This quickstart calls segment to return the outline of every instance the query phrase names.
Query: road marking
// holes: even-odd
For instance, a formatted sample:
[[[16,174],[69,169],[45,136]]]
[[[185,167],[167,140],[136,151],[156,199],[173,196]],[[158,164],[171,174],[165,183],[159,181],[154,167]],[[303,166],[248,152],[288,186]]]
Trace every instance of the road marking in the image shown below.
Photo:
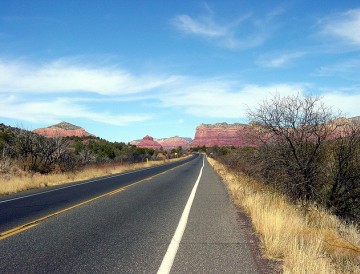
[[[19,233],[25,230],[29,229],[38,225],[39,224],[30,224],[27,226],[25,226],[17,230],[12,230],[8,231],[8,233],[4,235],[1,234],[0,239],[1,240],[11,236]]]
[[[0,233],[0,240],[4,239],[8,237],[21,232],[27,229],[35,226],[40,222],[65,212],[78,207],[96,200],[105,196],[109,195],[110,192],[104,194],[85,201],[56,212],[45,216],[14,228]]]
[[[125,188],[120,188],[120,189],[113,191],[109,193],[108,194],[108,195],[112,195],[116,194],[125,190]]]
[[[190,195],[183,212],[174,235],[169,245],[166,253],[164,257],[157,273],[160,274],[166,274],[170,273],[174,260],[182,238],[184,232],[187,224],[188,218],[193,201],[195,197],[196,191],[202,175],[204,164],[205,157],[203,155],[203,164],[200,171],[199,175],[197,179]]]
[[[121,192],[132,186],[159,176],[169,171],[170,171],[170,169],[168,170],[151,176],[135,182],[128,185],[103,194],[82,202],[66,208],[56,212],[34,220],[19,226],[3,232],[0,232],[0,240],[2,240],[6,238],[19,233],[30,228],[35,227],[39,223],[47,219],[68,211],[99,199],[103,197],[116,194]],[[175,167],[178,168],[190,162],[187,162]]]
[[[0,200],[0,204],[29,197],[35,196],[43,194],[60,190],[79,186],[103,180],[117,177],[130,174],[139,172],[159,167],[161,167],[173,164],[174,163],[166,163],[168,164],[159,165],[151,167],[133,171],[122,173],[117,174],[99,178],[88,181],[81,183],[77,183],[72,185],[61,187],[54,189],[40,192],[9,199],[1,201]],[[184,163],[185,164],[189,162]],[[176,168],[180,166],[175,167]],[[186,160],[188,159],[183,159]],[[172,170],[174,169],[169,169]]]

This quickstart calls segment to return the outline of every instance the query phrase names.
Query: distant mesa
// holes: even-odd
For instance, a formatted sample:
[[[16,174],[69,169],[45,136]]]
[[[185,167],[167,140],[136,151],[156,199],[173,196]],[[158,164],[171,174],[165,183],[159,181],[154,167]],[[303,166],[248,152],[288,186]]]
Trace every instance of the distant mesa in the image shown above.
[[[192,139],[187,137],[182,137],[176,136],[168,138],[155,139],[152,137],[147,135],[141,140],[134,140],[129,143],[138,147],[147,148],[152,148],[157,149],[161,147],[165,150],[167,150],[180,147],[180,146],[184,148],[189,148],[191,143]]]
[[[171,149],[181,147],[185,149],[192,147],[203,146],[209,147],[216,146],[255,147],[259,145],[256,137],[257,127],[255,123],[244,124],[236,123],[232,124],[224,123],[217,123],[215,124],[200,124],[196,129],[194,140],[190,138],[177,136],[166,138],[156,139],[148,135],[143,138],[143,139],[130,141],[130,144],[135,145],[142,148],[146,148],[170,150]],[[46,137],[67,137],[71,136],[86,137],[86,136],[97,137],[94,135],[89,133],[80,127],[66,122],[61,122],[61,123],[45,128],[40,128],[33,131],[33,132]],[[349,118],[339,118],[333,121],[336,125],[340,126],[330,137],[330,139],[336,138],[344,134],[342,125],[350,123],[353,124],[360,124],[360,116]]]
[[[257,125],[254,123],[244,124],[236,123],[232,124],[222,123],[218,123],[214,124],[202,124],[197,127],[194,139],[191,144],[191,147],[204,146],[208,147],[217,146],[253,147],[259,146],[258,139],[256,136],[257,129]],[[334,121],[338,127],[329,137],[329,139],[333,139],[346,134],[344,127],[341,125],[350,124],[360,124],[360,116],[349,118],[339,118]],[[329,126],[333,126],[330,123]]]
[[[154,138],[148,135],[142,139],[142,140],[137,143],[137,146],[143,148],[160,149],[161,147],[161,145],[157,142],[154,139]]]
[[[349,118],[350,121],[357,124],[360,124],[360,116],[356,116],[356,117]]]
[[[251,147],[257,146],[256,142],[256,138],[254,138],[254,128],[247,124],[233,123],[235,124],[219,123],[214,124],[203,124],[199,125],[196,129],[195,137],[191,144],[191,147],[204,146],[208,147],[215,146],[233,146],[238,147],[253,146]]]
[[[186,148],[201,146],[211,147],[212,146],[228,146],[243,147],[250,146],[254,147],[257,146],[257,140],[254,136],[255,129],[251,125],[236,123],[232,124],[222,123],[218,123],[214,124],[201,124],[196,129],[194,140],[190,138],[181,137],[177,136],[168,138],[156,139],[146,135],[142,140],[135,140],[130,143],[138,147],[149,148],[159,148],[161,147],[165,150],[181,147]]]
[[[360,116],[356,116],[356,117],[347,118],[343,117],[338,118],[332,121],[329,125],[330,129],[332,127],[333,131],[328,138],[329,140],[334,139],[348,135],[349,133],[347,126],[360,126]]]
[[[73,136],[82,137],[88,137],[86,136],[97,137],[94,135],[89,133],[82,128],[78,126],[66,122],[63,122],[50,126],[46,128],[41,128],[33,130],[33,132],[43,136],[51,138],[58,137],[69,137]]]
[[[157,142],[166,150],[167,150],[180,147],[185,148],[191,147],[190,146],[190,144],[192,140],[193,139],[189,138],[176,136],[174,137],[159,139],[157,139]]]
[[[137,140],[134,140],[129,143],[132,145],[138,146],[138,144],[143,140],[141,139]]]

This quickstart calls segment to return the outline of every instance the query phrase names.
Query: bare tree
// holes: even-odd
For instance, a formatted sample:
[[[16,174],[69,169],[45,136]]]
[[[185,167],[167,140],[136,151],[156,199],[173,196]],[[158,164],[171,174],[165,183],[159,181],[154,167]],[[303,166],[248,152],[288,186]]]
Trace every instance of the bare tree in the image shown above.
[[[69,166],[70,168],[69,162],[72,158],[69,153],[69,143],[65,139],[60,137],[48,138],[35,134],[30,131],[18,129],[16,135],[17,136],[15,148],[16,154],[20,165],[24,171],[28,171],[46,173],[56,170],[57,168],[64,169],[61,167]]]
[[[249,116],[258,132],[258,136],[264,145],[263,150],[267,158],[262,160],[265,165],[268,163],[272,172],[276,171],[280,175],[276,178],[281,178],[280,182],[293,199],[300,199],[305,201],[314,199],[319,188],[319,183],[318,176],[321,172],[325,141],[331,136],[335,129],[331,122],[333,121],[335,117],[330,108],[321,103],[318,97],[307,96],[303,97],[299,95],[282,97],[276,95],[272,99],[265,101],[256,109],[249,112]]]
[[[87,148],[83,148],[79,153],[78,156],[81,163],[81,164],[85,164],[89,163],[97,161],[96,160],[96,156],[92,151]]]
[[[34,146],[33,144],[34,138],[33,134],[29,131],[24,130],[17,128],[15,131],[16,139],[16,143],[14,147],[14,150],[19,162],[19,164],[23,170],[23,171],[27,171],[30,170],[31,166],[33,166],[32,161],[36,160],[35,159],[33,155],[34,155]]]
[[[327,206],[338,215],[353,220],[360,220],[360,125],[352,122],[345,121],[341,126],[333,143],[330,144],[330,156],[329,158],[333,160],[330,165],[331,167],[331,171],[329,180],[332,184],[330,189],[330,193],[327,202]]]
[[[6,172],[8,166],[10,166],[11,157],[10,156],[10,147],[8,143],[5,143],[1,145],[0,158],[0,173]]]

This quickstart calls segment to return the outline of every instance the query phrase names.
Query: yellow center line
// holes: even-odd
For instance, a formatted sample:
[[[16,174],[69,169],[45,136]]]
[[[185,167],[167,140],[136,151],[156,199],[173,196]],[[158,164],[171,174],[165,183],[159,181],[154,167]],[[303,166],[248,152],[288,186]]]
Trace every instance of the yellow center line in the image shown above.
[[[4,239],[13,235],[21,232],[25,230],[29,229],[38,225],[39,224],[30,224],[27,226],[22,227],[17,230],[13,231],[14,230],[9,230],[7,234],[3,235],[1,234],[0,240]]]
[[[116,194],[125,190],[125,188],[122,188],[112,191],[106,195],[112,195]]]
[[[2,240],[8,237],[9,237],[36,226],[41,222],[47,219],[68,211],[99,199],[104,197],[107,196],[116,194],[121,192],[125,190],[130,187],[145,181],[147,181],[164,174],[170,171],[189,163],[190,162],[187,162],[176,167],[163,172],[157,174],[138,181],[128,185],[98,196],[72,206],[66,208],[56,212],[37,219],[11,229],[0,233],[0,240]]]

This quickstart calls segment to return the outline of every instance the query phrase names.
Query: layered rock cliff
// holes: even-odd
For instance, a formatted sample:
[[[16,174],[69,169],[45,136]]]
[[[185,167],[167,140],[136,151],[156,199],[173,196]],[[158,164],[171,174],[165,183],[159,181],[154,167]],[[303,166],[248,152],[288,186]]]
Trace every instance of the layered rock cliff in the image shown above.
[[[143,139],[139,140],[134,140],[129,143],[132,145],[138,146],[138,145],[141,141]]]
[[[193,147],[200,146],[204,146],[209,147],[217,145],[218,146],[234,146],[238,147],[249,146],[256,146],[256,141],[254,137],[254,130],[250,125],[237,123],[233,124],[221,123],[215,124],[203,124],[199,125],[196,129],[195,137],[191,145]]]
[[[154,138],[148,135],[147,135],[139,142],[137,144],[138,147],[145,148],[160,149],[161,147],[161,145],[157,142],[154,139]]]
[[[191,138],[187,138],[176,136],[174,137],[159,139],[157,139],[157,142],[166,150],[180,147],[184,148],[188,148],[190,146]]]
[[[186,148],[190,147],[190,144],[192,140],[193,139],[184,137],[174,136],[175,137],[163,138],[159,139],[153,138],[153,141],[157,142],[163,149],[167,150],[180,147]],[[144,145],[148,145],[147,142],[141,142],[144,140],[134,140],[130,142],[130,144],[135,145],[139,147],[144,147]],[[147,138],[147,135],[146,137],[143,138]]]
[[[95,135],[89,133],[82,128],[78,126],[66,122],[62,122],[45,128],[43,128],[35,129],[33,132],[43,136],[52,138],[57,137],[67,137],[74,136],[81,137],[90,136],[95,137]]]
[[[215,145],[220,146],[224,146],[247,147],[245,146],[255,147],[260,145],[259,140],[256,135],[256,131],[257,125],[253,123],[247,124],[233,123],[235,124],[219,123],[215,124],[202,124],[197,127],[194,139],[192,142],[191,138],[175,137],[159,139],[152,139],[166,150],[181,146],[184,148],[202,146],[210,147]],[[351,123],[360,124],[360,116],[344,119],[346,118],[339,118],[337,122],[341,124]],[[343,127],[339,127],[329,137],[330,140],[346,134]],[[141,143],[141,140],[135,140],[130,143],[142,148],[145,143]],[[153,149],[157,147],[149,146]]]

